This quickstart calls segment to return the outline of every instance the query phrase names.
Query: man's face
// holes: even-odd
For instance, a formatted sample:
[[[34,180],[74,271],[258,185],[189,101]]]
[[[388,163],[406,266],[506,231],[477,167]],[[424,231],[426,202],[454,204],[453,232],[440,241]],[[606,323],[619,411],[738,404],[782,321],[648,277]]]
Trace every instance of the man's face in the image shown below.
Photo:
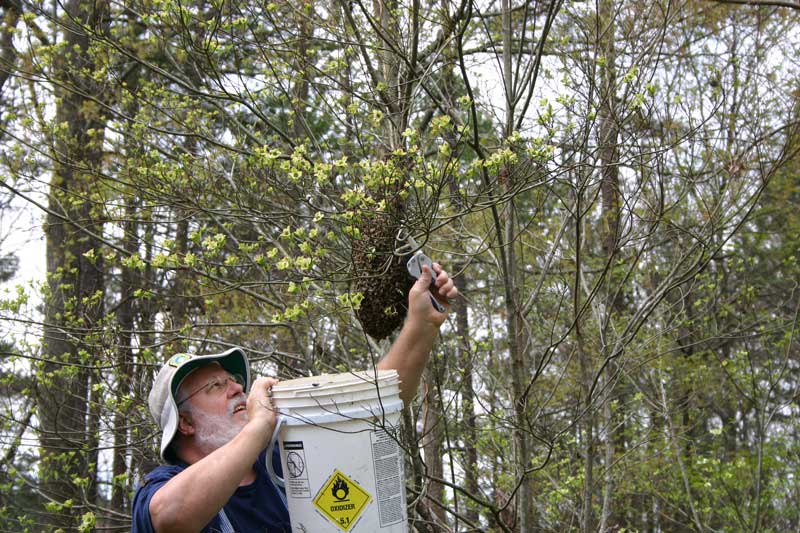
[[[180,387],[177,397],[178,401],[184,400],[182,409],[188,411],[195,430],[194,439],[197,445],[206,453],[210,453],[231,440],[247,423],[246,396],[241,385],[232,379],[231,375],[215,362],[195,370],[185,378]]]

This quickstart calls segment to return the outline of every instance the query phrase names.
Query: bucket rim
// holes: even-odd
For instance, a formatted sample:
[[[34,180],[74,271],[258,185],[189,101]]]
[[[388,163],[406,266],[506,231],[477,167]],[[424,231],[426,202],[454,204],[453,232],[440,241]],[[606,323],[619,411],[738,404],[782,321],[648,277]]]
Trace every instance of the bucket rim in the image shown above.
[[[317,426],[321,425],[341,422],[362,421],[369,418],[378,418],[398,415],[403,407],[403,401],[398,398],[397,400],[389,401],[382,403],[374,409],[370,409],[366,406],[362,406],[340,409],[335,411],[322,409],[319,413],[303,413],[285,412],[279,409],[280,416],[283,417],[283,426],[304,426],[308,425]]]
[[[292,389],[280,391],[273,391],[272,396],[276,399],[287,399],[317,397],[327,397],[341,395],[375,395],[379,393],[384,396],[400,389],[399,383],[386,383],[384,384],[354,385],[343,388],[341,387],[328,387],[322,386],[309,389]]]
[[[392,385],[401,383],[397,371],[393,370],[363,371],[348,372],[337,374],[323,374],[316,376],[310,376],[279,382],[272,387],[273,397],[277,394],[327,390],[345,388],[349,386],[363,386],[368,385],[372,388],[380,389],[382,385]]]

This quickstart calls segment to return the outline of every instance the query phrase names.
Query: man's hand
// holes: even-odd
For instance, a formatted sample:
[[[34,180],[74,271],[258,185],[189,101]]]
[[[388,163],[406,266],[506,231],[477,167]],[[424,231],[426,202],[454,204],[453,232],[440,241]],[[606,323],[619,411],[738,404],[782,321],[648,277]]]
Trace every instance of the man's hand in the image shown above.
[[[409,326],[416,327],[426,326],[437,331],[446,318],[447,312],[441,313],[436,310],[429,298],[434,297],[448,312],[450,308],[450,301],[458,297],[458,291],[448,273],[442,269],[441,265],[433,262],[433,267],[436,274],[436,279],[433,285],[431,284],[432,278],[431,271],[427,265],[422,265],[422,273],[410,290],[409,295],[408,322],[410,322]]]
[[[248,394],[247,403],[248,425],[253,425],[264,439],[263,444],[263,448],[268,445],[272,437],[277,421],[277,412],[274,406],[271,395],[271,387],[278,383],[277,379],[269,377],[259,377],[252,385]]]

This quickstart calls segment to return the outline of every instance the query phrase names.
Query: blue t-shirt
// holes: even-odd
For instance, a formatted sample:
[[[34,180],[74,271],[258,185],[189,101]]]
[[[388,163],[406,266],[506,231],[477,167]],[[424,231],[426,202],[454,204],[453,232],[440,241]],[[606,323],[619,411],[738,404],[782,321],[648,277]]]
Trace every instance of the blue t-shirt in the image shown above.
[[[278,533],[291,532],[290,521],[284,492],[273,484],[265,469],[265,452],[261,452],[255,465],[256,479],[252,484],[238,487],[224,507],[225,514],[236,533]],[[150,501],[157,490],[173,477],[189,466],[182,463],[174,465],[161,465],[145,476],[143,483],[137,489],[132,506],[133,524],[132,533],[154,533],[149,511]],[[202,533],[215,533],[223,531],[218,513],[212,521],[202,529]],[[272,456],[273,467],[277,475],[282,476],[280,456],[276,445]],[[198,490],[208,490],[199,486]]]

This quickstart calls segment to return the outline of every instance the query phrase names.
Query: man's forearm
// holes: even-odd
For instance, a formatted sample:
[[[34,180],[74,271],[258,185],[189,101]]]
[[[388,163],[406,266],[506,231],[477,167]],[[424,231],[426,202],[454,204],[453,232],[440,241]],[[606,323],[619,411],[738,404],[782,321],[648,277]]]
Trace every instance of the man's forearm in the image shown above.
[[[401,381],[400,390],[400,396],[406,405],[412,401],[418,389],[422,374],[430,356],[435,341],[438,334],[438,326],[429,323],[408,321],[404,326],[397,338],[387,353],[376,366],[381,370],[394,369],[398,372]]]

